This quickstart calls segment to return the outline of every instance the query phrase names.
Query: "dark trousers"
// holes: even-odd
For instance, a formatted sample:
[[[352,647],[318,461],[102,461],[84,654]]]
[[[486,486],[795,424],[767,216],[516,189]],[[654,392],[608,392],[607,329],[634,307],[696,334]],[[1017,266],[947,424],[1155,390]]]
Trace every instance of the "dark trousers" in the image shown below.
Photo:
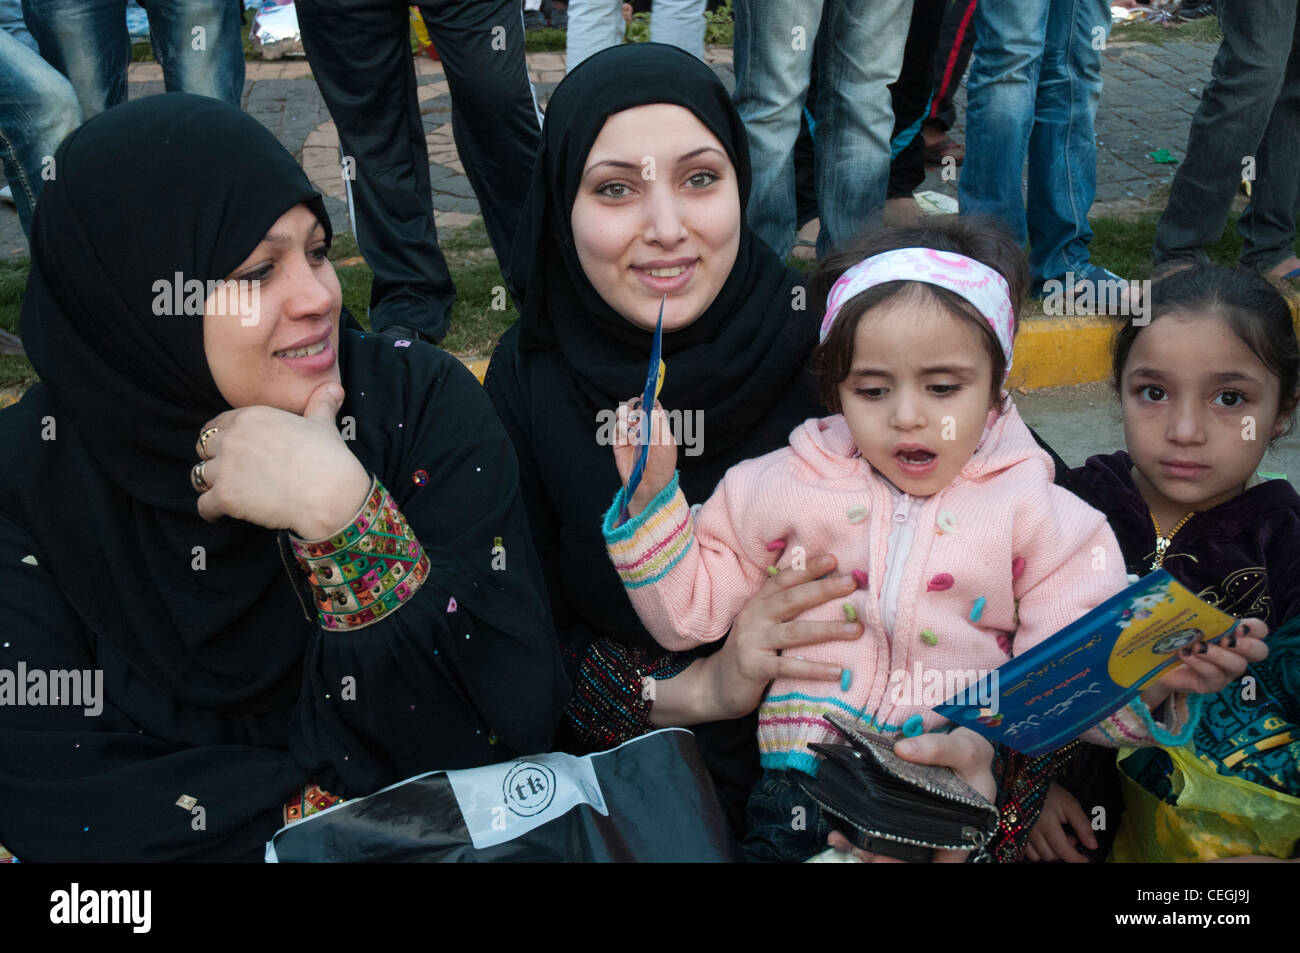
[[[909,198],[925,179],[924,142],[921,129],[933,91],[933,62],[943,20],[946,0],[915,0],[899,79],[889,87],[895,118],[893,145],[895,152],[892,162],[887,198]]]
[[[801,774],[795,771],[770,769],[765,772],[752,792],[747,805],[747,832],[742,846],[747,861],[763,863],[798,863],[806,861],[826,848],[829,835],[834,828],[827,814],[796,783]]]
[[[304,47],[316,81],[335,122],[344,154],[354,160],[353,198],[357,242],[374,274],[369,317],[376,331],[395,324],[410,326],[438,341],[448,332],[455,291],[434,225],[428,156],[409,38],[408,5],[400,0],[298,0],[297,9]],[[432,40],[440,56],[451,96],[453,137],[508,287],[510,251],[539,143],[540,121],[527,72],[520,0],[427,0],[419,4]]]
[[[1206,261],[1204,247],[1220,239],[1240,181],[1253,163],[1252,201],[1239,219],[1237,229],[1244,242],[1240,264],[1265,272],[1294,254],[1295,223],[1300,204],[1300,5],[1296,0],[1220,0],[1219,20],[1224,36],[1213,65],[1212,79],[1205,87],[1190,130],[1186,157],[1179,166],[1166,209],[1160,220],[1153,251],[1156,265],[1175,259]]]
[[[933,80],[934,94],[928,117],[939,122],[946,131],[956,123],[956,112],[953,99],[969,64],[975,40],[974,12],[978,0],[950,0],[945,12],[933,60]]]

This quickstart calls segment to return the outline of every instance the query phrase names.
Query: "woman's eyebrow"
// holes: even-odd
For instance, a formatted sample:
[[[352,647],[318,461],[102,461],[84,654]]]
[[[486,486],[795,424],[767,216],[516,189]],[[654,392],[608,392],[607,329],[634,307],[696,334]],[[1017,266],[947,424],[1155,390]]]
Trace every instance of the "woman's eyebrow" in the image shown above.
[[[263,238],[261,243],[267,243],[278,246],[294,244],[294,237],[288,233],[282,232],[268,232]],[[323,227],[318,223],[307,236],[309,241],[319,233],[323,233]]]
[[[643,164],[614,159],[604,159],[590,165],[583,173],[584,177],[590,174],[599,167],[607,165],[623,169],[639,170]],[[725,158],[725,153],[713,146],[704,146],[684,154],[676,160],[677,165],[686,162],[706,152],[715,152],[721,157]]]

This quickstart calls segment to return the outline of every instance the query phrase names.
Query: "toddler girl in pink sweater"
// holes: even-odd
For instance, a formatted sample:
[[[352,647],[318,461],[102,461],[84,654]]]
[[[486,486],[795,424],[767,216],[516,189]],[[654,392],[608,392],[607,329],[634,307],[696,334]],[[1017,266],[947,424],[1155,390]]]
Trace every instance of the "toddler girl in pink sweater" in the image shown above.
[[[837,739],[822,714],[845,714],[882,733],[909,736],[948,725],[929,708],[947,700],[949,692],[1048,637],[1125,586],[1124,560],[1103,516],[1053,482],[1054,468],[1004,391],[1025,275],[1022,251],[996,226],[951,220],[941,224],[876,232],[856,253],[825,262],[813,285],[814,300],[829,286],[814,367],[823,400],[835,415],[806,421],[792,432],[788,447],[733,467],[695,514],[676,485],[676,454],[662,409],[655,409],[655,434],[642,483],[628,502],[629,521],[618,525],[623,489],[603,521],[608,550],[642,622],[663,647],[680,651],[722,638],[745,603],[775,574],[827,551],[859,584],[850,600],[809,611],[803,618],[863,625],[861,638],[806,647],[800,658],[841,667],[839,689],[827,692],[826,682],[781,678],[772,683],[759,710],[759,750],[766,773],[751,798],[746,850],[753,859],[802,860],[824,847],[831,825],[795,784],[791,772],[815,773],[818,759],[807,743]],[[1091,741],[1127,746],[1167,742],[1173,736],[1150,716],[1172,694],[1167,678],[1088,733]],[[626,436],[626,411],[616,458],[625,482],[636,450]],[[1169,704],[1169,728],[1186,728],[1178,704]]]

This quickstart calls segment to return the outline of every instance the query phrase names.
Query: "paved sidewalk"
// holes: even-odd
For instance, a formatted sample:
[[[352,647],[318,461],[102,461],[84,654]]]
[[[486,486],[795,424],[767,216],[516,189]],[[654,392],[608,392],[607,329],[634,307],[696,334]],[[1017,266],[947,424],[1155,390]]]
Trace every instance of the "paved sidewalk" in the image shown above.
[[[1156,190],[1168,185],[1177,166],[1156,164],[1147,154],[1161,147],[1181,157],[1202,85],[1207,81],[1216,46],[1208,43],[1169,43],[1164,45],[1115,42],[1104,53],[1105,84],[1098,116],[1098,201],[1092,211],[1094,217],[1144,204]],[[349,230],[336,131],[305,60],[247,63],[243,107],[271,130],[299,160],[323,195],[335,230]],[[452,140],[450,99],[440,62],[416,58],[419,93],[429,155],[436,224],[450,228],[471,222],[478,215],[478,205]],[[542,109],[565,72],[563,53],[528,53],[529,70]],[[0,205],[0,257],[26,256],[27,245],[12,206]],[[154,63],[137,63],[128,67],[130,99],[163,92],[161,67]],[[734,87],[731,48],[709,48],[706,58],[730,90]],[[944,181],[934,169],[923,187],[956,196],[956,183]],[[959,115],[964,113],[964,86],[958,97]],[[960,119],[954,134],[961,139],[962,125]]]

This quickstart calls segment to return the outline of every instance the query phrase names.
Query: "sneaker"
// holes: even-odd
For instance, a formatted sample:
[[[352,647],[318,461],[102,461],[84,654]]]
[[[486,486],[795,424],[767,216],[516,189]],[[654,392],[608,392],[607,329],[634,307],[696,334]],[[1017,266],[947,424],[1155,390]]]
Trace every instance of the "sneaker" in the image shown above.
[[[1174,12],[1178,22],[1186,22],[1197,20],[1216,15],[1216,5],[1215,0],[1184,0],[1183,4]]]
[[[15,200],[14,200],[11,186],[6,185],[0,189],[0,200],[12,205],[16,204]]]
[[[525,10],[523,15],[525,31],[532,32],[546,28],[547,24],[545,19],[540,11]]]
[[[1059,298],[1059,309],[1053,313],[1078,314],[1090,312],[1095,313],[1126,314],[1135,303],[1130,300],[1134,289],[1126,279],[1098,265],[1090,264],[1077,272],[1072,272],[1046,281],[1036,289],[1033,296],[1036,300],[1045,301],[1050,298]]]

